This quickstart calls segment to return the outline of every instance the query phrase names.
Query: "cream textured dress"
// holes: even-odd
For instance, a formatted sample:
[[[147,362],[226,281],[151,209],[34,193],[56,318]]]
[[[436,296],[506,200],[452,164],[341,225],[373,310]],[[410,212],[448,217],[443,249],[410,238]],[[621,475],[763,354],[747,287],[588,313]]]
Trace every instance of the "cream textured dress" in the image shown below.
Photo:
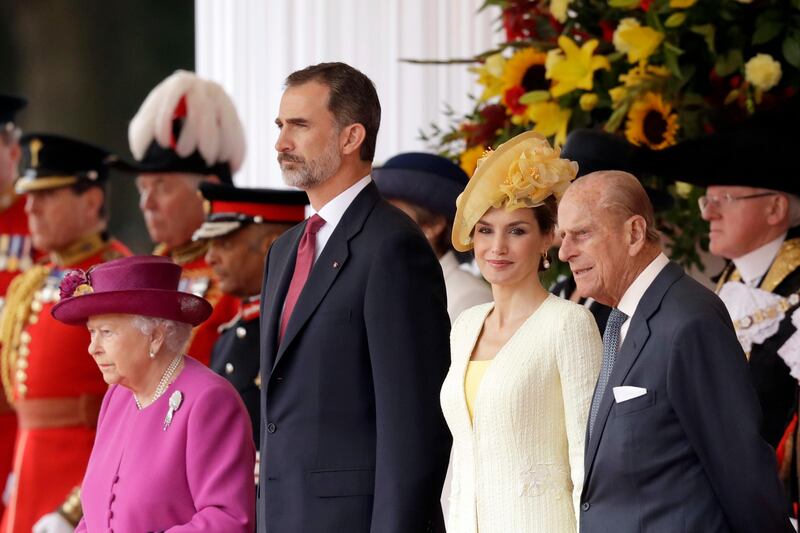
[[[455,323],[451,333],[452,363],[441,392],[442,409],[453,436],[453,480],[447,524],[447,533],[574,533],[583,478],[585,436],[590,405],[601,362],[602,342],[591,313],[582,306],[550,295],[501,348],[482,378],[474,405],[474,421],[470,420],[465,397],[465,372],[484,322],[494,303],[484,304],[466,310]]]

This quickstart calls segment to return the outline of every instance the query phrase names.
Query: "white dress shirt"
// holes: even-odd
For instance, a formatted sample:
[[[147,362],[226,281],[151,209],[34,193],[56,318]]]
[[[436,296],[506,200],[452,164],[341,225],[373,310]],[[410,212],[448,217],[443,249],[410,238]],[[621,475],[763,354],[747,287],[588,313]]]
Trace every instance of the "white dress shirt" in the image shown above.
[[[642,297],[658,275],[669,262],[669,259],[661,252],[637,277],[622,296],[617,307],[622,312],[628,317],[621,327],[620,334],[620,346],[622,346],[631,322],[631,318],[634,314]]]
[[[371,176],[367,175],[355,183],[328,202],[316,213],[326,222],[319,230],[316,237],[315,261],[317,260],[339,222],[350,205],[361,191],[372,181]]]
[[[773,262],[786,238],[786,232],[778,238],[740,257],[732,260],[741,276],[742,281],[750,287],[757,287]]]

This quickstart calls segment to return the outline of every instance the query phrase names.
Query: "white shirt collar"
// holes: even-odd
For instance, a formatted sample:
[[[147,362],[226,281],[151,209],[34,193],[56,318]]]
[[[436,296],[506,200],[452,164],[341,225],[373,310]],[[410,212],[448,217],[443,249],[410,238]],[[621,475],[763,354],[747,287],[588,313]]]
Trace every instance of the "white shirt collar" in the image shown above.
[[[766,273],[777,255],[785,239],[787,234],[785,233],[776,239],[740,257],[732,260],[740,274],[743,281],[750,286],[756,286]]]
[[[663,253],[659,253],[657,257],[642,271],[628,288],[620,300],[617,308],[628,316],[629,318],[633,316],[643,295],[664,267],[669,263],[669,259]],[[626,323],[630,323],[629,319]]]
[[[317,213],[326,223],[321,227],[316,236],[315,260],[319,257],[327,242],[338,224],[351,204],[362,190],[367,187],[372,180],[369,174],[355,183],[325,204]]]

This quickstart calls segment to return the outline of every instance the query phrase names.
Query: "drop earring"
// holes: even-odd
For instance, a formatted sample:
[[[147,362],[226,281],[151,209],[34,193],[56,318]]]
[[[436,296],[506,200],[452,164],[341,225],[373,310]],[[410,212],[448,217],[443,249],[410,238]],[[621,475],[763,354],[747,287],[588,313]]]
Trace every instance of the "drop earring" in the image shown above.
[[[542,255],[542,266],[545,270],[550,268],[551,264],[548,258],[547,252],[543,252]]]
[[[156,353],[151,349],[149,352],[149,356],[151,359],[155,359],[156,355]]]

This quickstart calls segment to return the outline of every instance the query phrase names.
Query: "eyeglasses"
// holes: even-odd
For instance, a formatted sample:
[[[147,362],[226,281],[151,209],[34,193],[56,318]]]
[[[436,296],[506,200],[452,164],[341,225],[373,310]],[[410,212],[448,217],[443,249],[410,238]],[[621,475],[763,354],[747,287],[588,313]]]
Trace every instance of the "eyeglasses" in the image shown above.
[[[721,208],[739,200],[745,200],[769,196],[779,194],[775,192],[763,192],[748,195],[738,196],[734,196],[729,193],[726,193],[719,196],[704,195],[698,198],[698,204],[701,211],[705,211],[711,204],[717,208]]]

